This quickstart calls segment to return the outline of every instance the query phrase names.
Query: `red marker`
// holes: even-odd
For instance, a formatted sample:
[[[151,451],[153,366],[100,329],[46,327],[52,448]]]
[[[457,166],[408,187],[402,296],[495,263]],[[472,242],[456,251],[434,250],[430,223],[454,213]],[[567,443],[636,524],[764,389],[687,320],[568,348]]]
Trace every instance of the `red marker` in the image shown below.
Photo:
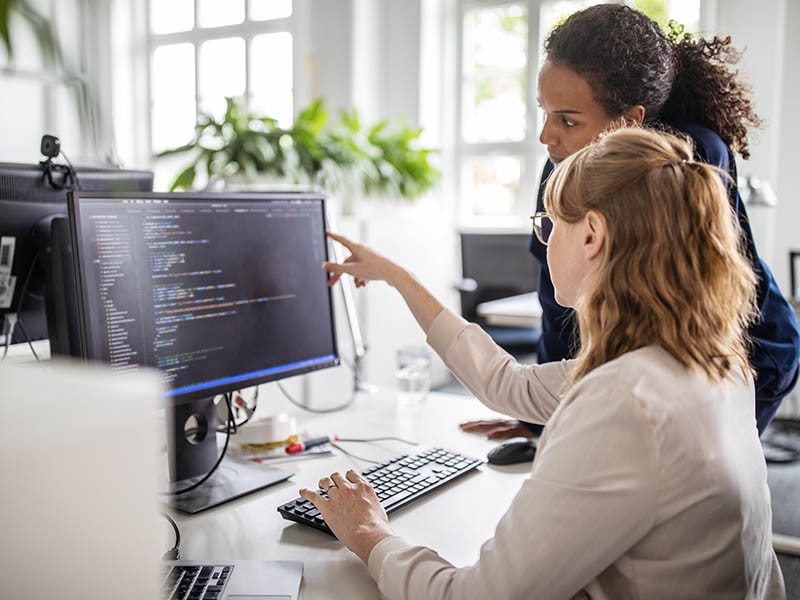
[[[310,448],[334,441],[339,439],[337,435],[330,436],[322,436],[303,441],[296,442],[286,447],[286,453],[293,454],[302,452]]]

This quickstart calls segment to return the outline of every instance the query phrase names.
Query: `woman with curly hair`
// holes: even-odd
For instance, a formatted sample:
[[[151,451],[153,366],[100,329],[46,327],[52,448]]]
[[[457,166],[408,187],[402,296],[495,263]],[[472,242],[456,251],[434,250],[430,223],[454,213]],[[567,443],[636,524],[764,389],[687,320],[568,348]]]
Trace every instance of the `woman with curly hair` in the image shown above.
[[[676,26],[667,34],[648,16],[620,4],[602,4],[574,13],[552,31],[545,43],[545,60],[539,75],[539,102],[546,116],[539,140],[548,147],[549,158],[542,175],[536,211],[542,211],[542,189],[554,166],[592,141],[603,131],[628,124],[638,124],[682,133],[694,141],[694,159],[717,166],[729,177],[724,177],[730,202],[744,232],[747,254],[758,277],[757,300],[760,315],[749,331],[752,344],[748,355],[755,370],[755,417],[759,433],[763,431],[797,380],[800,355],[800,334],[794,314],[768,268],[758,255],[745,210],[736,188],[737,172],[733,151],[749,158],[748,129],[761,125],[750,100],[750,89],[739,80],[738,72],[730,69],[740,56],[730,45],[730,38],[694,39]],[[541,265],[538,293],[542,308],[542,334],[536,352],[540,363],[570,358],[577,352],[573,312],[557,304],[546,259],[547,249],[532,235],[531,250]],[[463,423],[464,430],[484,432],[495,438],[542,432],[540,426],[503,421]],[[683,251],[683,240],[677,236],[673,240],[675,253]],[[688,346],[700,341],[692,334],[684,341]]]
[[[334,234],[352,253],[343,264],[325,263],[333,284],[345,272],[358,281],[384,280],[398,290],[448,368],[487,406],[522,419],[547,423],[530,473],[473,565],[457,568],[429,548],[411,545],[393,533],[372,487],[354,471],[332,474],[317,482],[328,498],[305,488],[299,493],[314,504],[337,537],[366,563],[384,598],[450,598],[664,598],[784,598],[783,582],[772,544],[770,503],[765,464],[752,415],[753,380],[746,347],[747,330],[756,317],[756,276],[740,244],[742,232],[730,209],[726,190],[716,168],[695,160],[690,142],[674,136],[640,128],[620,128],[562,160],[545,186],[544,213],[537,216],[536,233],[547,247],[556,301],[577,311],[580,351],[573,360],[533,365],[519,365],[482,330],[442,306],[409,272],[365,247]]]

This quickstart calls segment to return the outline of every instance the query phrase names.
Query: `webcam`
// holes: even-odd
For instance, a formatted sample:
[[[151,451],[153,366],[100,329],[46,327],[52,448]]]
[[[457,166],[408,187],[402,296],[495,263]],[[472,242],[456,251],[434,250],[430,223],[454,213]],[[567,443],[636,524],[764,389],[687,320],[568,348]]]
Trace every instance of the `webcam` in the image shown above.
[[[61,142],[56,136],[45,134],[41,140],[40,151],[47,159],[40,161],[40,165],[43,169],[42,180],[47,182],[53,189],[71,189],[76,186],[80,189],[76,174],[66,155],[62,155],[68,164],[60,165],[53,162],[53,159],[60,155]]]
[[[43,155],[51,159],[57,157],[60,151],[60,141],[57,137],[46,134],[42,137],[40,149]]]

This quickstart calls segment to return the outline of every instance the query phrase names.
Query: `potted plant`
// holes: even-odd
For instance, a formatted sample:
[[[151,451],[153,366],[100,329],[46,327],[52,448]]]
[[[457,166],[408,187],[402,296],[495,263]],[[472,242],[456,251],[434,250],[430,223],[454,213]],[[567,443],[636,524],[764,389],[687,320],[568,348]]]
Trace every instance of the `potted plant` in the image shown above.
[[[291,127],[283,128],[272,117],[250,114],[235,98],[226,98],[227,106],[222,120],[205,113],[200,114],[193,139],[183,146],[161,152],[158,157],[193,152],[192,162],[177,175],[170,190],[189,189],[204,177],[208,185],[216,180],[253,182],[265,176],[275,181],[317,186],[331,193],[343,193],[413,199],[434,187],[442,174],[428,161],[433,149],[419,147],[418,140],[422,129],[401,125],[390,126],[385,120],[369,127],[363,125],[355,109],[340,112],[338,121],[332,123],[323,99],[316,99],[299,113]]]

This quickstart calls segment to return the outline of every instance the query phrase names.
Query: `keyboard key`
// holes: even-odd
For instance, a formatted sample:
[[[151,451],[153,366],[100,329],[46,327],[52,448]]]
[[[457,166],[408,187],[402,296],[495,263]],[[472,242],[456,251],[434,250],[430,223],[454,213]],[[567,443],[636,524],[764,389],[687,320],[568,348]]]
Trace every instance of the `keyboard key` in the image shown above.
[[[386,508],[390,507],[404,499],[410,497],[412,494],[412,492],[406,490],[392,495],[381,501],[381,504]]]

